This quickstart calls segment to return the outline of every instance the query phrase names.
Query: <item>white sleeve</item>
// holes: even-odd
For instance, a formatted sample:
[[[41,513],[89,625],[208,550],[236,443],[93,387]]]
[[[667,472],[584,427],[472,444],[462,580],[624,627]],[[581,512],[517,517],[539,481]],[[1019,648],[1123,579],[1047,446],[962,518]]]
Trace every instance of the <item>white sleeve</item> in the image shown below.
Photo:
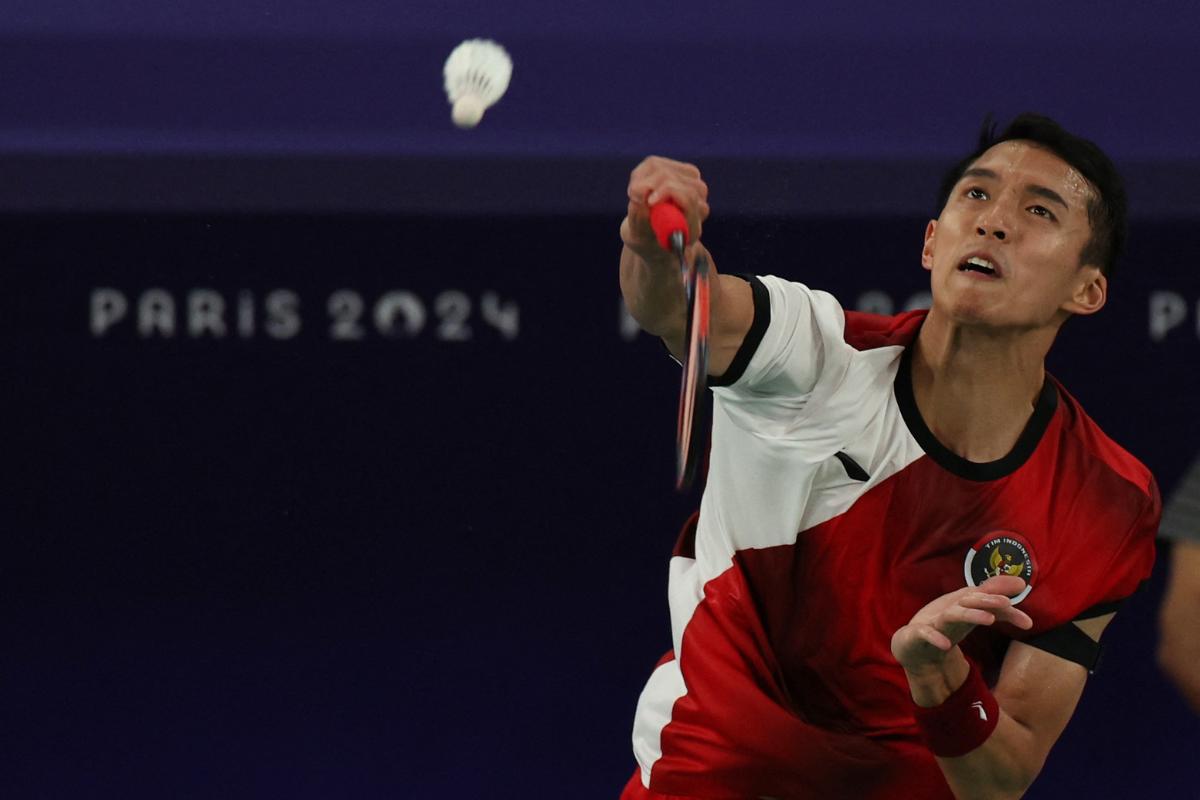
[[[761,416],[796,421],[810,400],[841,381],[848,366],[850,349],[844,341],[845,318],[842,308],[832,295],[771,276],[750,278],[755,307],[754,322],[726,374],[710,380],[715,396],[724,404],[743,407]]]

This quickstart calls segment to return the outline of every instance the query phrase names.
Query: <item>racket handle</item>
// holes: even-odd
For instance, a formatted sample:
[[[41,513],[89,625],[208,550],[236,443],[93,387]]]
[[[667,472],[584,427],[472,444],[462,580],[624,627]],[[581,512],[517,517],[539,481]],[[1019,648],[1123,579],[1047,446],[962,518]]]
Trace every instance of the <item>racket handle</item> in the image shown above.
[[[687,244],[690,238],[686,217],[680,207],[670,200],[666,200],[655,204],[650,207],[650,223],[659,243],[665,250],[673,251],[672,234],[680,233],[681,246]]]

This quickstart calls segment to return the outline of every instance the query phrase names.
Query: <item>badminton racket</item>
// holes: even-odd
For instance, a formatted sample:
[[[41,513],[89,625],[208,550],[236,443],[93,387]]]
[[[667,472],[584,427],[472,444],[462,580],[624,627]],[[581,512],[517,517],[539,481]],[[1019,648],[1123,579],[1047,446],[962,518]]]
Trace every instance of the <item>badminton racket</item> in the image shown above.
[[[654,204],[650,210],[650,222],[660,246],[676,255],[679,262],[686,305],[686,320],[676,437],[676,487],[680,492],[689,489],[694,479],[704,443],[704,404],[709,346],[710,271],[707,258],[701,251],[690,265],[684,252],[690,238],[686,219],[681,209],[670,200]]]

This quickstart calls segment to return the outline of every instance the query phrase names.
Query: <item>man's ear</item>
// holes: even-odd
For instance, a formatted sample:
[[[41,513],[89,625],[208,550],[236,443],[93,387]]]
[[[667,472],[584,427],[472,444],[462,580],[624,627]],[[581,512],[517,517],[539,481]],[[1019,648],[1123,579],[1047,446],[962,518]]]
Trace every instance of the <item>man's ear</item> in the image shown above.
[[[1080,277],[1075,290],[1071,298],[1060,307],[1064,310],[1075,315],[1090,315],[1100,310],[1105,305],[1107,297],[1107,278],[1099,268],[1094,266],[1084,266],[1079,269]]]
[[[921,258],[921,263],[924,269],[931,272],[933,265],[933,253],[935,232],[937,225],[937,221],[931,219],[928,223],[926,228]]]

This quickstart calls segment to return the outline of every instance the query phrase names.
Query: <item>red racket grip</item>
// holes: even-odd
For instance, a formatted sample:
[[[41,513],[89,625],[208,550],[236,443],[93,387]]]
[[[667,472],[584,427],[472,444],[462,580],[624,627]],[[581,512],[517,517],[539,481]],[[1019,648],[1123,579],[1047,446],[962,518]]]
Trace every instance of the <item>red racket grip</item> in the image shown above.
[[[682,210],[673,201],[667,200],[655,204],[650,207],[650,224],[656,235],[657,240],[664,249],[669,251],[672,249],[670,241],[673,232],[682,232],[684,246],[690,241],[690,234],[686,218]]]

